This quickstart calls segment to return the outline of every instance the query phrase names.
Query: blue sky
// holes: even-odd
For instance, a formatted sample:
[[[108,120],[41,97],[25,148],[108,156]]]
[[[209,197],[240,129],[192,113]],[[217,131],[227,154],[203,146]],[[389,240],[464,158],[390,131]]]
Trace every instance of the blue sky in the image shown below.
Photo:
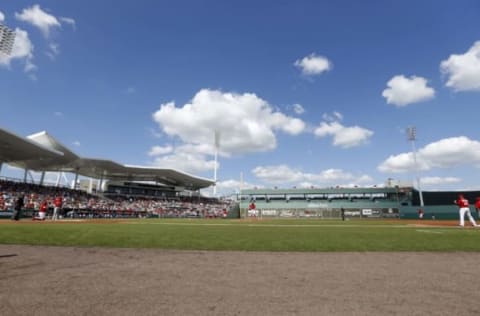
[[[411,143],[406,140],[405,129],[409,126],[417,126],[418,167],[423,189],[479,189],[480,143],[480,3],[476,1],[101,1],[95,3],[64,1],[44,1],[32,2],[19,0],[0,2],[0,21],[18,32],[12,56],[0,55],[0,126],[23,136],[45,130],[81,156],[108,159],[127,164],[170,167],[213,179],[214,132],[220,134],[218,191],[228,193],[238,190],[241,172],[246,186],[309,187],[382,185],[388,177],[410,183],[415,177]],[[2,175],[14,175],[19,170],[3,167]]]

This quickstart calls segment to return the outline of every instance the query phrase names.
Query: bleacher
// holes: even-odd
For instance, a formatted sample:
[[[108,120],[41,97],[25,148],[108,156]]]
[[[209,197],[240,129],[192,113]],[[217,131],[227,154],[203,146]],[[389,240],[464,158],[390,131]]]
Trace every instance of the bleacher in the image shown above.
[[[241,207],[244,215],[249,213],[253,216],[280,217],[302,217],[337,218],[341,216],[341,209],[351,217],[399,217],[399,209],[402,203],[410,204],[410,190],[395,188],[327,188],[325,189],[265,189],[243,190],[239,196],[241,199]],[[246,213],[251,203],[255,204],[255,211],[251,210]]]
[[[231,201],[197,197],[193,198],[180,196],[172,198],[136,197],[121,195],[106,197],[96,194],[89,194],[83,191],[53,186],[46,186],[18,181],[0,180],[0,217],[11,217],[15,200],[19,197],[24,196],[24,204],[23,217],[32,217],[38,211],[40,203],[44,200],[48,201],[49,205],[47,217],[53,213],[53,199],[60,195],[64,200],[62,216],[72,218],[115,218],[138,217],[186,217],[219,218],[228,217],[228,211],[232,205]]]

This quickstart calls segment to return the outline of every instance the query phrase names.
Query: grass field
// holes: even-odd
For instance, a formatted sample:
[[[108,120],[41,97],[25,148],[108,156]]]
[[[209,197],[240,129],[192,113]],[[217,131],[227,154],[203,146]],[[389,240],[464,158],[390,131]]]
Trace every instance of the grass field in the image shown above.
[[[5,220],[0,221],[0,244],[17,244],[40,245],[98,247],[153,248],[187,250],[229,250],[252,251],[289,251],[304,252],[339,251],[480,251],[480,228],[459,228],[452,225],[446,226],[439,221],[423,225],[428,222],[368,220],[352,220],[343,222],[335,220],[289,220],[285,219],[267,220],[209,220],[187,219],[145,219],[141,220],[114,220],[71,222],[66,221],[52,222],[34,222],[27,220],[16,222]]]

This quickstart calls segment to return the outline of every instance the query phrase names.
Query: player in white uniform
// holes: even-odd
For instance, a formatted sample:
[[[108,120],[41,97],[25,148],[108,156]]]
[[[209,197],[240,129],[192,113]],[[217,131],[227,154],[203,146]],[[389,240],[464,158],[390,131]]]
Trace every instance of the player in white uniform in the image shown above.
[[[464,219],[466,213],[469,219],[469,220],[474,227],[478,227],[478,226],[475,221],[471,214],[468,200],[464,198],[465,197],[461,194],[457,197],[459,198],[453,202],[459,206],[460,226],[464,228]]]

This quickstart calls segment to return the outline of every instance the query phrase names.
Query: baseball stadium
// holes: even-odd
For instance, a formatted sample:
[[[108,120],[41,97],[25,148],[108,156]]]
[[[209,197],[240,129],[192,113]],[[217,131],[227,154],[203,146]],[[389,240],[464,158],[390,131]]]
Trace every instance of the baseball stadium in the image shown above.
[[[1,162],[26,170],[23,179],[1,178],[0,183],[2,215],[0,222],[0,258],[4,271],[0,284],[18,294],[23,301],[19,306],[9,295],[9,304],[0,306],[1,314],[26,313],[40,306],[39,315],[66,313],[74,315],[87,313],[129,315],[140,312],[189,315],[228,314],[232,310],[247,314],[272,313],[286,314],[282,308],[290,308],[293,314],[353,314],[358,310],[376,314],[420,311],[427,314],[432,305],[425,305],[412,292],[418,284],[405,284],[413,275],[424,282],[424,290],[433,291],[441,297],[446,294],[437,287],[446,281],[437,279],[439,274],[448,274],[450,263],[465,268],[476,264],[480,247],[480,230],[473,228],[458,229],[458,208],[453,204],[459,192],[422,192],[388,181],[384,187],[281,189],[245,189],[231,199],[208,198],[201,195],[199,189],[214,185],[214,181],[175,170],[125,165],[112,161],[79,157],[45,131],[24,137],[0,128]],[[55,282],[60,305],[41,304],[42,295],[26,301],[24,289],[32,283],[37,291],[50,291]],[[387,277],[391,284],[390,295],[408,290],[402,297],[412,300],[414,304],[380,307],[385,298],[382,284]],[[72,172],[76,178],[71,187],[43,183],[44,172]],[[258,303],[261,298],[276,287],[282,288],[278,295],[289,299],[280,303]],[[465,273],[453,284],[456,290],[473,291],[477,288]],[[58,219],[54,218],[55,196],[62,196],[63,202]],[[43,218],[37,218],[42,200],[50,200]],[[356,298],[347,304],[336,300],[346,295]],[[426,259],[429,265],[419,275],[416,270]],[[473,200],[480,192],[463,192],[466,198]],[[19,196],[24,200],[24,207],[14,211]],[[77,296],[85,296],[90,303],[85,307]],[[42,176],[36,182],[30,171],[40,172]],[[10,219],[17,210],[22,214],[18,221]],[[364,282],[373,282],[368,291],[363,290]],[[93,279],[99,281],[94,291],[90,290]],[[462,312],[466,309],[451,306],[449,310]],[[315,303],[319,298],[328,303],[321,306]],[[157,297],[159,284],[163,288],[161,297]],[[137,304],[128,299],[140,295]],[[229,295],[220,294],[227,285]],[[120,298],[121,302],[111,301],[110,296]],[[425,210],[420,220],[418,211]],[[78,176],[89,177],[80,181]]]
[[[478,296],[480,273],[480,211],[478,110],[480,86],[480,2],[468,0],[444,1],[191,1],[16,1],[0,3],[0,250],[0,316],[105,316],[235,316],[480,315]]]

